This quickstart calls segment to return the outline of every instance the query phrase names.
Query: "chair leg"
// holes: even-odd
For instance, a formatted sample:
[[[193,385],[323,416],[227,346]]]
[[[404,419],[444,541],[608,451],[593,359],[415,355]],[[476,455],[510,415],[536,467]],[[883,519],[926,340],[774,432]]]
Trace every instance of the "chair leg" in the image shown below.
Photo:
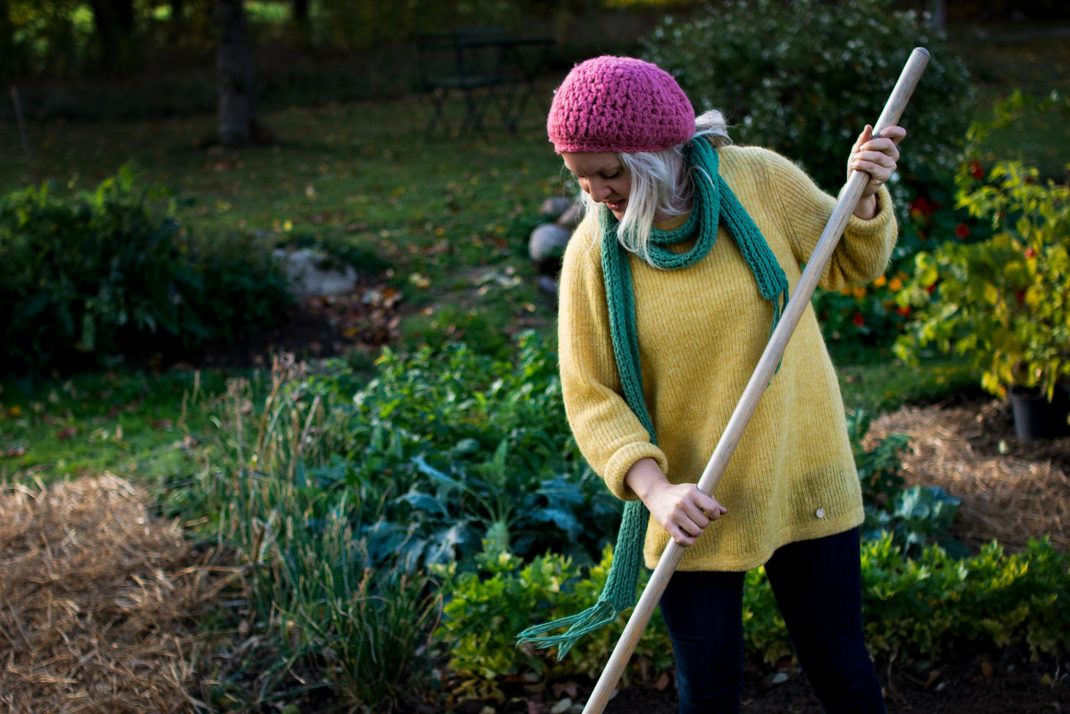
[[[430,93],[431,107],[431,111],[425,131],[429,135],[433,134],[436,127],[441,124],[447,136],[450,134],[450,128],[449,123],[445,114],[445,107],[448,96],[448,92],[440,88],[436,88]]]
[[[462,138],[467,134],[469,130],[473,130],[478,133],[481,137],[486,138],[487,134],[482,115],[484,109],[480,105],[480,101],[477,89],[469,89],[464,91],[464,98],[466,109],[466,113],[465,118],[460,130],[458,138]]]

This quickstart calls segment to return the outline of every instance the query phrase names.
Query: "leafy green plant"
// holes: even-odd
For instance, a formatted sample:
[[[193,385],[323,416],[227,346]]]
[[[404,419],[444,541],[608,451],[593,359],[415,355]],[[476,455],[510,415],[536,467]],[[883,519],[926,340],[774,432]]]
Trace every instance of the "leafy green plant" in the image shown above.
[[[935,544],[919,550],[916,557],[908,557],[888,533],[863,543],[861,558],[867,647],[877,659],[908,664],[923,661],[933,664],[959,646],[992,651],[1020,644],[1034,656],[1063,657],[1070,649],[1070,557],[1056,550],[1046,541],[1032,541],[1022,553],[1008,554],[995,542],[984,547],[978,555],[959,559]],[[581,640],[561,663],[548,651],[515,646],[513,634],[527,625],[581,610],[595,601],[611,557],[609,550],[601,563],[586,573],[561,556],[547,555],[526,563],[508,553],[481,559],[479,572],[459,575],[446,581],[444,617],[434,637],[447,652],[456,690],[463,695],[484,698],[500,694],[502,678],[532,675],[542,680],[573,675],[598,675],[623,627],[625,618]],[[748,656],[773,664],[791,652],[787,633],[762,568],[748,572],[744,593],[745,646]],[[665,660],[671,649],[663,622],[656,613],[636,650],[639,664],[632,663],[625,676],[657,675],[672,663]]]
[[[6,267],[6,278],[0,286],[0,319],[5,367],[19,372],[90,366],[112,366],[126,357],[143,357],[159,351],[176,356],[212,340],[225,340],[274,321],[289,299],[284,277],[268,258],[250,246],[248,237],[195,241],[176,219],[174,201],[159,186],[146,185],[128,164],[92,191],[60,196],[55,183],[26,188],[0,197],[0,259]]]
[[[553,652],[526,644],[517,647],[514,635],[536,621],[546,621],[577,612],[593,604],[604,585],[613,556],[608,546],[598,563],[581,570],[569,557],[551,553],[537,557],[528,563],[510,553],[491,550],[478,557],[479,571],[458,573],[453,565],[444,593],[446,600],[442,624],[436,629],[435,638],[447,655],[455,693],[465,698],[501,698],[501,678],[534,674],[543,680],[578,675],[597,677],[627,620],[623,615],[614,623],[580,640],[567,657],[559,662]],[[671,650],[667,645],[667,632],[659,614],[655,616],[639,642],[625,681],[633,682],[645,676],[651,680],[671,666]]]
[[[915,273],[899,301],[916,309],[916,319],[911,330],[896,342],[896,354],[904,359],[916,359],[929,345],[943,353],[961,355],[982,373],[982,387],[995,394],[1004,394],[1009,387],[1035,388],[1051,399],[1057,383],[1070,377],[1070,251],[1066,238],[1070,231],[1070,185],[1038,182],[1037,170],[1017,162],[998,162],[979,180],[970,173],[960,173],[959,202],[974,215],[991,219],[994,233],[989,240],[969,245],[946,244],[933,251],[917,254]]]
[[[551,549],[564,552],[586,564],[596,558],[619,515],[619,506],[580,456],[565,419],[554,355],[535,333],[527,333],[519,337],[514,361],[495,360],[463,344],[450,344],[440,349],[424,348],[409,356],[386,349],[377,362],[378,376],[356,392],[348,450],[361,454],[369,478],[385,472],[391,478],[388,520],[381,527],[381,536],[394,541],[411,528],[417,529],[411,548],[427,547],[422,556],[434,563],[473,557],[488,536],[512,552],[526,557]]]
[[[958,646],[997,650],[1020,644],[1034,656],[1063,656],[1070,646],[1070,557],[1054,549],[1047,540],[1032,540],[1021,553],[1008,554],[995,542],[985,545],[978,554],[959,560],[935,544],[923,549],[916,558],[906,558],[889,535],[863,544],[862,557],[863,589],[867,645],[874,655],[906,661],[935,661]]]

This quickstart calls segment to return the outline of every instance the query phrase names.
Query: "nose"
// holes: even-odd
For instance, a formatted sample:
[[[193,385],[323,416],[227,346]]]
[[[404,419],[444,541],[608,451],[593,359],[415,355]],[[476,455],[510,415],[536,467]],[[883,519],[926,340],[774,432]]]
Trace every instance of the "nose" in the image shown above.
[[[608,185],[603,181],[596,179],[590,179],[588,182],[588,192],[589,194],[595,202],[603,202],[612,192]]]

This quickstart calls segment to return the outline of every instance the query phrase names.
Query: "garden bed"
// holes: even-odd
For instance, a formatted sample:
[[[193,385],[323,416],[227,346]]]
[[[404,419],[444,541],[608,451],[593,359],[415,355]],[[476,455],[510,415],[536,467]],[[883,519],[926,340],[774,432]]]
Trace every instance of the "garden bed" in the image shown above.
[[[200,695],[196,659],[215,658],[199,648],[188,624],[220,586],[198,562],[173,525],[150,517],[142,491],[107,475],[42,489],[10,488],[0,501],[6,591],[0,655],[8,664],[0,679],[12,710],[47,702],[59,707],[97,699],[92,691],[108,691],[109,702],[137,707],[136,702],[192,707],[190,696]],[[870,439],[897,432],[911,435],[911,450],[903,456],[909,483],[940,485],[963,502],[952,534],[971,546],[997,538],[1011,550],[1045,532],[1063,550],[1069,544],[1070,439],[1041,442],[1018,442],[1006,406],[987,399],[952,404],[904,408],[875,420]],[[1070,680],[1058,663],[1031,663],[1019,652],[1006,652],[989,658],[978,652],[922,670],[894,666],[880,673],[891,712],[1053,712],[1070,708]],[[795,667],[776,671],[748,669],[742,711],[757,713],[822,711],[803,676]],[[562,700],[584,701],[590,682],[552,684],[506,685],[506,702],[468,702],[459,709],[467,714],[507,713],[540,714],[571,709]],[[677,703],[671,682],[661,681],[662,689],[624,689],[611,703],[606,714],[670,714]]]
[[[995,538],[1011,551],[1020,548],[1032,537],[1048,534],[1053,545],[1062,550],[1070,550],[1070,438],[1030,441],[1016,439],[1009,405],[999,400],[976,399],[957,404],[905,407],[874,420],[868,439],[879,439],[896,432],[910,436],[910,448],[903,456],[904,476],[908,484],[936,485],[963,501],[952,529],[952,535],[971,547],[977,547]]]

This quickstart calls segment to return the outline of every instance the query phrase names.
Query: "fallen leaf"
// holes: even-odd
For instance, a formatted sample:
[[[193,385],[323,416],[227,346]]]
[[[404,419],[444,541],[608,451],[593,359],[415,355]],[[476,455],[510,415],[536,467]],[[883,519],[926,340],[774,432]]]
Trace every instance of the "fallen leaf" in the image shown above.
[[[56,438],[62,441],[64,440],[68,440],[76,435],[77,435],[77,428],[73,426],[65,428],[56,433]]]
[[[173,424],[172,420],[168,419],[160,419],[152,422],[152,428],[159,430],[164,430],[172,428]]]
[[[671,682],[668,672],[663,672],[654,684],[654,688],[659,691],[663,691],[668,688]]]
[[[10,448],[4,452],[4,458],[15,458],[23,456],[26,452],[26,448],[23,446],[19,446]]]
[[[994,673],[992,664],[986,660],[981,660],[981,671],[983,676],[987,679],[993,678]]]
[[[939,678],[941,674],[940,670],[935,669],[930,672],[928,678],[924,686],[927,688],[931,687]]]

